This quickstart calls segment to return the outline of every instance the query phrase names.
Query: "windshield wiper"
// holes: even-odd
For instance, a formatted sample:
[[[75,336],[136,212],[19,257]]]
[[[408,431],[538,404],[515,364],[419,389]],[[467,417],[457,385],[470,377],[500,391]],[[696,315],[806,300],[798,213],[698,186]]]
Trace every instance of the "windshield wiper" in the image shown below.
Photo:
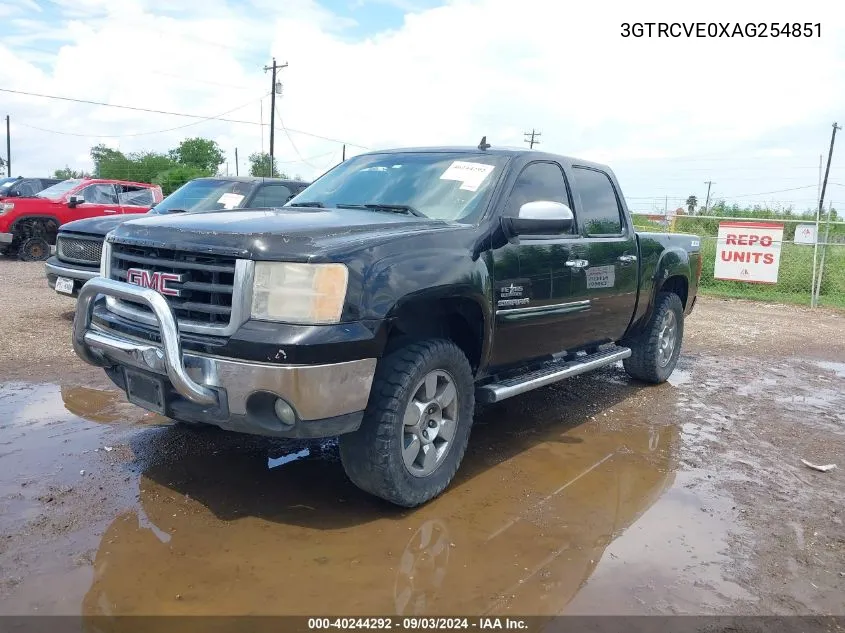
[[[324,208],[325,205],[321,202],[317,201],[305,201],[286,205],[284,206],[297,207],[307,207],[320,208]]]
[[[417,217],[426,218],[429,217],[409,205],[395,204],[337,204],[333,206],[340,208],[368,209],[372,210],[383,211],[408,214]]]

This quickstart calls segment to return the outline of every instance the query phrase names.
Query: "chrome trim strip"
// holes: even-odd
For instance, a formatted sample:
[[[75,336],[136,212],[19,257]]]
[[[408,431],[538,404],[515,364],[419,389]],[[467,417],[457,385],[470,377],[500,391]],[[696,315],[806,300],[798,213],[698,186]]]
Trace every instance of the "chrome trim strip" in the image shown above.
[[[564,303],[540,306],[536,306],[523,308],[497,309],[496,314],[528,314],[546,311],[555,311],[564,308],[585,308],[590,306],[590,300],[583,300],[581,301],[570,302]]]
[[[45,268],[47,272],[59,276],[67,277],[79,280],[89,280],[95,277],[99,276],[99,269],[89,271],[67,268],[54,264],[46,263]]]
[[[558,371],[513,385],[490,384],[479,387],[476,392],[478,401],[484,403],[494,403],[559,381],[569,377],[585,373],[630,357],[632,353],[631,348],[622,348],[615,350],[611,350],[600,356],[594,355],[590,360],[583,362],[572,361]]]
[[[102,352],[115,350],[120,355],[131,355],[140,360],[148,361],[147,366],[151,369],[161,361],[174,388],[189,401],[202,405],[216,405],[218,401],[214,391],[195,382],[190,378],[183,364],[179,331],[172,310],[164,297],[154,290],[101,277],[95,277],[84,284],[79,292],[73,330],[73,346],[76,353],[89,364],[105,367],[115,365]],[[141,350],[137,345],[125,344],[118,340],[118,344],[112,344],[108,341],[96,339],[91,341],[100,343],[100,352],[95,352],[86,337],[91,323],[94,301],[99,294],[140,302],[149,306],[158,321],[163,350],[154,347],[152,354],[160,359],[148,358],[143,352],[150,352],[150,345]],[[98,334],[101,339],[106,338]]]
[[[229,323],[225,326],[210,325],[199,322],[182,319],[177,319],[180,330],[184,332],[222,336],[230,336],[249,319],[251,310],[254,273],[254,261],[238,259],[235,266],[232,300],[232,310]],[[154,316],[123,303],[112,297],[107,297],[106,304],[110,311],[122,317],[152,326],[157,326],[157,322]],[[110,279],[111,265],[111,257],[109,256],[106,273]]]

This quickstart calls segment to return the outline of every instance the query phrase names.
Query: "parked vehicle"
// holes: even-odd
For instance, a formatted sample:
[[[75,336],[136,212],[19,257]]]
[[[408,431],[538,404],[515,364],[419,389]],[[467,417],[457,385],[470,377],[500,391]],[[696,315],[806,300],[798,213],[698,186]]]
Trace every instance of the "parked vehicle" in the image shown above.
[[[17,198],[0,202],[0,249],[4,254],[15,253],[23,260],[44,260],[50,255],[50,245],[54,245],[58,227],[73,220],[106,215],[144,212],[163,198],[160,186],[143,183],[100,179],[68,179],[40,191],[31,198]]]
[[[50,178],[24,178],[19,176],[0,179],[0,202],[10,198],[33,197],[38,193],[46,188],[59,183],[62,179]]]
[[[271,178],[245,177],[212,177],[195,179],[185,184],[147,212],[150,216],[181,212],[201,212],[242,208],[282,206],[291,198],[310,184],[302,181]],[[142,217],[146,214],[123,214],[77,220],[63,225],[59,228],[56,241],[56,254],[47,260],[45,267],[48,284],[59,293],[74,296],[85,282],[99,274],[102,244],[107,233],[123,222]]]
[[[685,317],[693,310],[701,269],[700,238],[688,234],[636,233],[615,174],[605,165],[529,150],[491,149],[483,140],[478,149],[448,148],[379,151],[352,157],[325,174],[280,210],[142,218],[121,225],[108,235],[104,247],[102,276],[88,281],[79,294],[72,341],[79,357],[103,368],[133,403],[183,422],[213,424],[233,431],[284,437],[339,437],[341,461],[350,479],[364,490],[401,506],[414,507],[440,494],[454,477],[467,447],[476,402],[493,403],[621,360],[629,375],[650,383],[664,382],[673,371],[680,351]]]

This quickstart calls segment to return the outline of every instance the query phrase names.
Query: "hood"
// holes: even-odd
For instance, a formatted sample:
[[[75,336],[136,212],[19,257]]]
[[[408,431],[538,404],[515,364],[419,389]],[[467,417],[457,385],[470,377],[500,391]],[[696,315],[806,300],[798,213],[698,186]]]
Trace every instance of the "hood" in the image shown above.
[[[15,205],[15,209],[35,209],[58,204],[58,201],[36,197],[3,197],[3,202],[12,203]]]
[[[149,216],[122,224],[114,231],[112,241],[211,253],[258,260],[308,261],[325,257],[335,252],[373,245],[399,236],[454,229],[456,225],[443,221],[382,212],[347,209],[323,209],[286,207],[278,209],[212,212],[180,215]]]
[[[147,214],[123,214],[115,215],[101,216],[76,220],[62,225],[59,232],[71,232],[91,234],[104,236],[113,229],[123,223],[132,219],[144,218]]]

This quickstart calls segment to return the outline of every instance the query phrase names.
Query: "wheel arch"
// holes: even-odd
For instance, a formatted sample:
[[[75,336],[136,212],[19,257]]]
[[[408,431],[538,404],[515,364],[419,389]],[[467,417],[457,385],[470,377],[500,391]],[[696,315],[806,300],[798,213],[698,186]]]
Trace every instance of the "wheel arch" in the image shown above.
[[[388,315],[388,328],[385,355],[412,340],[431,338],[445,338],[455,343],[466,355],[474,374],[478,372],[488,351],[487,347],[489,338],[486,331],[489,323],[489,315],[484,303],[477,297],[441,289],[438,293],[426,292],[410,296],[398,301]]]
[[[27,225],[42,224],[44,225],[48,243],[55,244],[55,236],[59,228],[62,224],[60,220],[55,216],[47,214],[28,214],[15,219],[10,226],[10,232],[19,239],[23,239],[34,236],[27,231]]]

